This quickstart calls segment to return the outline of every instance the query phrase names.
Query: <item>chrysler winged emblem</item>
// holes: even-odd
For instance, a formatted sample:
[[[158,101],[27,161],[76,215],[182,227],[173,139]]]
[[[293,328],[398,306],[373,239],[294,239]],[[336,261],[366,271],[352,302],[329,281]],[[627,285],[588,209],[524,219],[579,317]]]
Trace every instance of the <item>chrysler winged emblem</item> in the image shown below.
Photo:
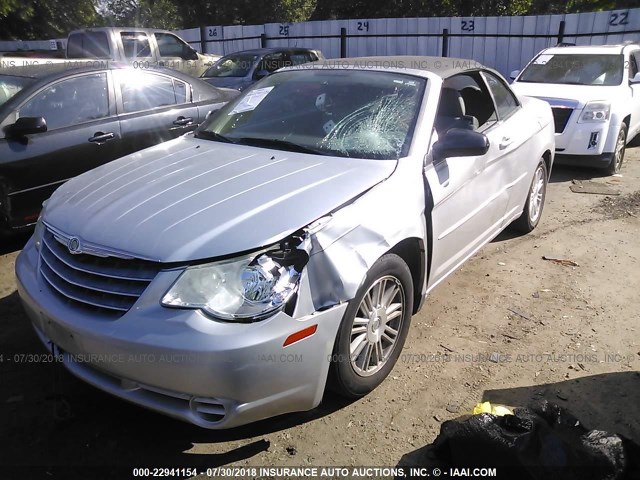
[[[82,253],[81,248],[80,240],[76,237],[71,237],[68,242],[67,247],[70,253],[73,254],[78,254]]]

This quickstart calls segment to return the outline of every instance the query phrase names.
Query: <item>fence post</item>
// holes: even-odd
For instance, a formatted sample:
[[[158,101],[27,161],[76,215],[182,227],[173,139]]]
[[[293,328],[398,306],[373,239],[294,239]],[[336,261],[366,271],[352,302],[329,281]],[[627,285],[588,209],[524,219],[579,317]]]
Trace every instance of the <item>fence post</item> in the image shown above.
[[[261,45],[262,48],[266,48],[267,46],[267,38],[266,33],[261,33],[260,37]]]
[[[200,37],[201,53],[206,53],[206,39],[205,41],[206,33],[206,26],[202,25],[200,27]]]
[[[449,43],[449,30],[445,28],[444,30],[443,28],[442,39],[442,57],[448,57]]]
[[[560,22],[558,32],[558,43],[562,43],[564,38],[565,28],[565,22],[564,20]]]
[[[347,56],[347,29],[343,27],[340,30],[340,52],[341,58],[346,58]]]

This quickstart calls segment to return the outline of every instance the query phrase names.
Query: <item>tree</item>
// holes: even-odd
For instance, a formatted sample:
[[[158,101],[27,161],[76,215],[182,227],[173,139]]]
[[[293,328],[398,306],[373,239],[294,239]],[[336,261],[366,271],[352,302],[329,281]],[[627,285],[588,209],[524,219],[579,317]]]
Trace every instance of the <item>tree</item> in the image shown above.
[[[184,25],[177,5],[171,0],[108,0],[101,9],[102,23],[109,26],[130,26],[156,28],[166,29],[170,30],[180,28]]]
[[[92,0],[59,0],[55,1],[39,0],[24,0],[19,2],[15,0],[0,0],[0,37],[6,39],[46,39],[66,36],[71,29],[96,25],[98,21],[97,13]]]
[[[276,21],[285,22],[301,22],[306,21],[310,18],[316,7],[317,0],[280,0],[277,4],[275,11]]]

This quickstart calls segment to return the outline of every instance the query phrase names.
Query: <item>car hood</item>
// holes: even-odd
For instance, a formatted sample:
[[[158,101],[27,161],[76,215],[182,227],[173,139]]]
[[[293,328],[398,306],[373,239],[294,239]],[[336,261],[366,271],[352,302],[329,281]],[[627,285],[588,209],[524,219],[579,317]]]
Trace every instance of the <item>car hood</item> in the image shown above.
[[[515,82],[511,86],[514,91],[521,95],[530,96],[545,99],[562,99],[573,100],[578,102],[577,108],[583,108],[589,101],[606,100],[613,100],[620,96],[621,90],[620,86],[576,85],[553,84],[543,83]]]
[[[57,190],[47,204],[44,219],[47,224],[84,242],[131,254],[137,257],[164,262],[180,262],[228,255],[267,246],[287,236],[347,202],[391,175],[397,162],[334,157],[288,152],[202,140],[187,136],[132,154],[71,179]]]

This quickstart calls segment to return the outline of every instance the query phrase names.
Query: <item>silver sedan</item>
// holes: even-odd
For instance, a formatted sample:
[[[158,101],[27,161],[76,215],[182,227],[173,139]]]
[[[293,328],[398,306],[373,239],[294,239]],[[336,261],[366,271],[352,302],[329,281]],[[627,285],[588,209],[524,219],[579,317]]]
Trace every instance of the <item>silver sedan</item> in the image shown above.
[[[352,399],[365,395],[382,382],[398,359],[414,315],[429,292],[508,225],[527,233],[540,222],[554,151],[554,127],[549,104],[515,95],[500,74],[470,61],[446,58],[410,57],[376,57],[317,63],[282,70],[261,81],[215,114],[194,133],[116,160],[66,182],[47,202],[33,236],[15,263],[21,299],[39,337],[75,375],[110,394],[207,428],[228,428],[283,413],[317,407],[327,386]]]

